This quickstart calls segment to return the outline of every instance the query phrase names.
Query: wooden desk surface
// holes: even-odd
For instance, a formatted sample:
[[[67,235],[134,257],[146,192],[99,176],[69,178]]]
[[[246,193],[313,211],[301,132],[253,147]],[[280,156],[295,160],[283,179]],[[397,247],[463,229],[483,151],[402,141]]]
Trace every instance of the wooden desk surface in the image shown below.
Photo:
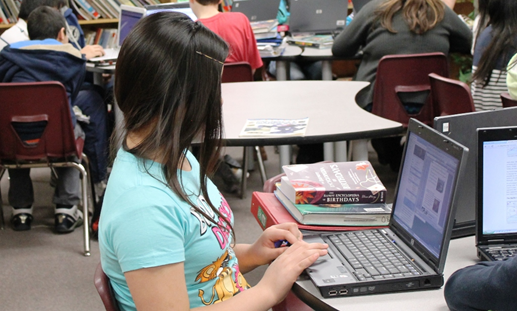
[[[227,145],[242,146],[269,145],[279,145],[303,143],[333,142],[337,141],[365,139],[399,134],[404,131],[400,123],[379,117],[360,108],[355,101],[355,96],[359,90],[367,86],[368,82],[348,81],[270,81],[262,82],[224,83],[222,87],[224,131],[224,135]],[[309,123],[305,136],[295,137],[238,137],[247,119],[275,118],[294,119],[309,117]]]
[[[394,311],[408,310],[431,311],[447,311],[448,309],[443,294],[443,287],[439,289],[425,290],[409,292],[371,295],[341,298],[332,298],[326,299],[322,298],[318,290],[309,279],[300,279],[295,284],[293,288],[294,293],[306,303],[316,310],[371,310]],[[475,238],[473,236],[452,240],[450,244],[444,272],[445,281],[455,271],[459,269],[478,262],[476,255],[475,244]]]

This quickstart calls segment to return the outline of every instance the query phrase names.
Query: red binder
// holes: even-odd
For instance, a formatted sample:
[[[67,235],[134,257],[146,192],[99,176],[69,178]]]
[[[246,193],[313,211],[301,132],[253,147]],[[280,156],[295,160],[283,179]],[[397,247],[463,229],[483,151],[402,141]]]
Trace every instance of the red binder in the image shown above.
[[[362,230],[376,228],[381,228],[379,227],[351,226],[320,226],[306,225],[298,223],[278,200],[274,194],[254,191],[252,195],[251,208],[251,212],[261,227],[264,229],[273,225],[288,222],[292,222],[297,223],[299,229],[319,231],[341,231]]]

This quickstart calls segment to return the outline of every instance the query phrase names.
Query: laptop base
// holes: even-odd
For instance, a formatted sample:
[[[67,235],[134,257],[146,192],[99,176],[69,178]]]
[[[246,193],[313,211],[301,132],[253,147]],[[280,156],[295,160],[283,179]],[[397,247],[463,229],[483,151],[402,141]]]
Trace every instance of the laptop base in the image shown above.
[[[437,288],[440,288],[444,283],[443,275],[432,275],[425,279],[412,278],[394,279],[390,282],[376,283],[368,284],[371,282],[358,283],[348,286],[344,285],[336,286],[327,286],[319,288],[321,295],[325,298],[354,296],[374,294],[385,293],[389,293],[401,291],[418,290]]]

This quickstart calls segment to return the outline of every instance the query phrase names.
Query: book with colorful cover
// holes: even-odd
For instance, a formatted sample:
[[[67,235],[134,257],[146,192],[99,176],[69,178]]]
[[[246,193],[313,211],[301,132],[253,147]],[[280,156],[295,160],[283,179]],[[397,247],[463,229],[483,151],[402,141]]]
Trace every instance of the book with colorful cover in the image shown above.
[[[290,222],[297,223],[299,229],[303,230],[322,231],[346,231],[379,228],[378,226],[373,227],[353,226],[327,226],[305,225],[297,222],[276,197],[273,193],[255,191],[252,195],[251,204],[251,212],[261,227],[265,229],[273,225]]]
[[[281,178],[281,188],[283,193],[295,204],[329,204],[386,203],[386,189],[378,177],[369,161],[351,161],[347,162],[341,162],[286,165],[282,167],[286,176]]]
[[[244,127],[239,136],[244,137],[248,137],[279,136],[303,136],[305,132],[308,125],[309,118],[303,118],[301,119],[248,119]]]
[[[282,192],[281,185],[274,193],[278,199],[297,222],[307,225],[353,226],[388,226],[391,214],[391,205],[383,203],[361,204],[321,204],[317,205],[309,204],[295,204],[288,199]]]

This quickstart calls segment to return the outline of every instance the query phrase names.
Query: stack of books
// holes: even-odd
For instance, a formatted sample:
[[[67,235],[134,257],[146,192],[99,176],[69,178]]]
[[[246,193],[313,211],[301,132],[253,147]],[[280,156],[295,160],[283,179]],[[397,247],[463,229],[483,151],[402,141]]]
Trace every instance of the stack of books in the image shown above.
[[[298,223],[307,226],[362,226],[387,226],[390,220],[391,212],[391,205],[386,204],[386,189],[379,179],[369,161],[350,161],[352,162],[320,163],[284,166],[283,169],[286,175],[282,177],[274,193],[278,200]]]

